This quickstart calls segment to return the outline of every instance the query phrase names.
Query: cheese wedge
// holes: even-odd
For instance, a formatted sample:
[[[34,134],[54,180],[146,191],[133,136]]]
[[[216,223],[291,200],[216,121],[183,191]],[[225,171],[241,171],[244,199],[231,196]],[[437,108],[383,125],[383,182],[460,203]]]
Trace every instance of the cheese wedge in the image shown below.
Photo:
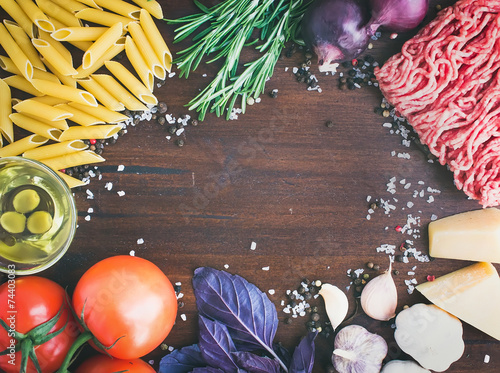
[[[445,258],[500,263],[500,210],[495,208],[487,208],[485,209],[471,211],[447,217],[431,222],[428,227],[429,235],[429,255],[436,258]]]
[[[500,322],[498,322],[498,313],[500,309],[500,278],[495,268],[492,264],[484,262],[480,262],[440,277],[433,281],[420,284],[415,288],[434,304],[469,324],[500,341]]]

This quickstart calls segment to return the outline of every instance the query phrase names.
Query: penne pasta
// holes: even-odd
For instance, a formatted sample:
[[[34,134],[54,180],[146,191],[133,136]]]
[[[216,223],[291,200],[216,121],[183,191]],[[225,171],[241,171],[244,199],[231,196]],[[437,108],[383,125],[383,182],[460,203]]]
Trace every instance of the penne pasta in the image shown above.
[[[125,49],[125,37],[120,37],[113,46],[108,49],[103,56],[96,61],[90,68],[84,70],[82,66],[77,68],[77,74],[72,77],[78,79],[85,78],[92,74],[105,64],[103,62],[110,60],[120,53]]]
[[[165,69],[169,72],[171,71],[172,59],[172,55],[162,36],[150,14],[143,8],[140,13],[140,24],[142,28],[154,51]]]
[[[82,68],[84,69],[88,69],[105,54],[107,50],[112,47],[123,34],[123,24],[120,22],[118,22],[101,35],[83,55]]]
[[[67,76],[75,75],[77,72],[70,62],[62,55],[59,52],[53,45],[44,40],[40,39],[32,39],[33,46],[35,47],[49,64],[52,65],[54,69],[62,75]]]
[[[96,4],[94,0],[77,0],[77,1],[90,7],[98,9],[102,9],[101,7]]]
[[[4,49],[7,54],[12,60],[16,66],[25,78],[29,80],[32,79],[34,67],[26,55],[18,45],[7,30],[3,24],[0,24],[0,44]]]
[[[54,26],[47,17],[33,1],[29,0],[16,0],[18,4],[35,25],[42,30],[50,33],[55,30]]]
[[[13,106],[22,101],[21,99],[15,98],[11,98],[11,106]]]
[[[83,104],[93,106],[97,106],[97,102],[94,96],[90,93],[76,88],[47,81],[37,79],[33,79],[32,83],[35,88],[44,94],[59,98],[66,99],[70,101],[78,102]]]
[[[107,27],[63,27],[65,28],[60,28],[51,34],[54,39],[60,41],[94,41],[104,34],[108,29]]]
[[[42,59],[43,62],[58,80],[58,82],[59,82],[65,85],[76,88],[77,84],[76,79],[70,76],[61,74],[54,66],[46,60]],[[35,75],[34,78],[36,78]]]
[[[121,15],[125,17],[130,18],[135,20],[139,20],[139,15],[141,8],[121,0],[95,0],[95,3],[101,7],[109,10],[113,12]]]
[[[71,53],[64,45],[64,44],[52,38],[51,34],[48,33],[42,30],[39,30],[39,35],[38,39],[39,39],[43,40],[49,44],[60,53],[63,57],[69,64],[73,65],[73,58]]]
[[[119,123],[125,121],[129,119],[129,117],[125,115],[115,111],[111,110],[104,106],[100,105],[96,107],[92,107],[72,102],[68,104],[70,106],[80,110],[97,118],[101,120],[106,123]]]
[[[52,140],[59,141],[59,138],[62,133],[60,129],[55,128],[48,125],[31,117],[18,113],[14,113],[9,116],[13,123],[19,127],[31,132]]]
[[[47,95],[43,95],[45,96],[41,96],[30,98],[30,100],[40,102],[49,105],[53,106],[58,104],[67,103],[68,101],[69,100],[54,97]]]
[[[50,121],[46,119],[39,117],[40,116],[25,113],[24,115],[31,118],[48,125],[48,126],[53,127],[59,129],[63,131],[69,128],[69,126],[66,120],[65,119],[59,120]]]
[[[136,23],[130,24],[128,29],[131,36],[138,48],[140,52],[147,64],[149,68],[157,78],[164,80],[166,76],[166,71],[158,58],[144,32],[140,25]]]
[[[33,85],[31,81],[29,81],[22,76],[20,75],[14,75],[4,78],[4,82],[8,84],[10,87],[18,89],[22,91],[30,94],[34,96],[41,96],[44,94],[43,93],[36,89]],[[58,84],[59,86],[58,82],[53,84]]]
[[[103,162],[105,159],[99,155],[92,151],[88,150],[84,150],[75,152],[54,157],[38,160],[54,170],[60,170],[68,168],[87,164]]]
[[[88,41],[69,41],[69,43],[73,45],[79,49],[83,51],[86,51],[92,44],[92,42]],[[59,29],[67,27],[68,26],[50,17],[49,18],[54,25],[56,29],[56,31]]]
[[[123,111],[125,108],[123,104],[121,103],[94,79],[91,77],[83,79],[79,79],[78,82],[83,88],[94,95],[99,102],[107,108],[113,111]]]
[[[85,150],[89,147],[81,140],[72,140],[59,143],[41,146],[36,148],[25,151],[22,155],[27,158],[38,160],[49,158],[56,157],[75,152]]]
[[[21,7],[17,4],[15,0],[0,0],[0,5],[13,19],[25,32],[29,37],[34,37],[35,31],[35,26],[34,24]]]
[[[11,99],[11,92],[10,88],[7,83],[4,82],[4,80],[0,79],[0,132],[6,139],[10,143],[12,143],[14,138],[13,127],[12,121],[9,117],[12,112]]]
[[[33,46],[29,37],[21,27],[15,23],[9,20],[3,20],[5,26],[13,38],[35,68],[40,69],[38,70],[46,71],[45,67],[40,58],[37,51]]]
[[[70,176],[63,172],[57,170],[55,171],[61,179],[65,181],[69,188],[73,188],[82,186],[87,184],[86,182]]]
[[[150,92],[148,88],[141,83],[131,72],[120,63],[115,61],[108,61],[104,63],[106,67],[116,78],[119,81],[142,102],[148,105],[156,105],[158,102],[157,98]]]
[[[0,56],[0,68],[15,75],[22,75],[20,70],[15,65],[11,59],[5,56]],[[40,70],[38,69],[34,69],[33,74],[33,78],[49,80],[59,83],[59,79],[54,75],[49,72]]]
[[[50,0],[54,3],[58,5],[66,10],[71,13],[75,13],[80,10],[86,9],[88,7],[80,2],[79,2],[75,0]]]
[[[75,14],[77,18],[90,22],[106,26],[111,27],[117,23],[121,23],[126,28],[129,23],[134,21],[133,19],[129,18],[116,14],[97,9],[88,8],[80,11]]]
[[[134,111],[144,111],[148,110],[147,107],[138,100],[116,80],[112,76],[104,74],[96,74],[91,76],[103,87],[120,102],[128,109]]]
[[[0,150],[0,157],[18,156],[30,149],[32,149],[44,144],[49,140],[44,137],[37,134],[32,134],[3,147]]]
[[[68,11],[59,5],[54,2],[50,0],[35,0],[38,6],[46,15],[63,23],[69,26],[77,27],[82,26],[81,20],[75,17],[74,13]],[[55,31],[55,24],[54,29]]]
[[[29,114],[34,115],[49,121],[56,121],[71,118],[72,114],[59,108],[34,100],[27,99],[29,100],[24,100],[12,107],[18,112],[25,114]]]
[[[113,125],[98,125],[85,127],[81,126],[73,126],[63,132],[60,138],[60,141],[66,141],[78,139],[106,139],[118,133],[122,129],[122,125],[118,124]]]
[[[145,86],[152,92],[154,88],[154,78],[153,74],[146,63],[135,43],[131,37],[127,35],[126,37],[125,48],[126,54],[129,60],[136,72],[139,77]]]
[[[163,19],[163,11],[161,5],[155,0],[132,0],[132,2],[136,3],[138,6],[146,10],[154,17],[158,19]]]
[[[83,126],[90,126],[98,124],[104,124],[104,121],[74,107],[70,106],[67,104],[62,104],[55,106],[58,108],[65,111],[69,112],[73,115],[71,119],[72,122],[79,124]]]

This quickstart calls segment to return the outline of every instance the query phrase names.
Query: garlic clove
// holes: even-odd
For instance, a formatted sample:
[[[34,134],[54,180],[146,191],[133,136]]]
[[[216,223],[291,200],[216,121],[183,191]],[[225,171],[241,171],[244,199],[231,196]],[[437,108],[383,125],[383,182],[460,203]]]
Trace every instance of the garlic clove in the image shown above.
[[[337,287],[330,284],[326,283],[322,285],[319,294],[323,297],[328,318],[329,318],[331,325],[334,330],[343,322],[347,314],[349,306],[348,299],[344,292]]]
[[[337,333],[334,343],[334,350],[332,356],[332,362],[337,372],[342,373],[379,373],[382,365],[383,360],[387,354],[388,348],[386,341],[381,336],[371,333],[363,327],[358,325],[350,325],[343,328]]]
[[[380,373],[402,373],[400,372],[409,373],[431,373],[430,371],[421,367],[420,365],[413,361],[407,360],[392,360],[384,365],[384,366]]]
[[[362,290],[360,302],[363,310],[370,317],[376,320],[383,321],[389,320],[395,316],[398,298],[396,286],[391,274],[392,262],[391,263],[389,269],[382,274],[369,281]]]

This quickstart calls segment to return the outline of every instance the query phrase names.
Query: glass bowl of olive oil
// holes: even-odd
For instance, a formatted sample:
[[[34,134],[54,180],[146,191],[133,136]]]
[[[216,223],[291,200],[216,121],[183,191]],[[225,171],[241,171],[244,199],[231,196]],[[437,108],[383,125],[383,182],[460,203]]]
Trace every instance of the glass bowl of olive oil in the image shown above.
[[[37,161],[22,157],[6,157],[0,159],[0,272],[11,273],[14,269],[16,274],[24,275],[37,273],[49,267],[59,260],[67,251],[73,239],[77,225],[77,211],[72,193],[68,186],[52,169]]]

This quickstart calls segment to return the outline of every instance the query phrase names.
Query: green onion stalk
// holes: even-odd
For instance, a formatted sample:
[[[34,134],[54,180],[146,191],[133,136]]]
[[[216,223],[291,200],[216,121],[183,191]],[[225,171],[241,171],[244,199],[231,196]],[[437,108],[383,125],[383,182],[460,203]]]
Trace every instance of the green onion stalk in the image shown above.
[[[241,98],[241,110],[245,112],[247,98],[251,96],[255,99],[264,92],[266,83],[271,77],[277,62],[286,43],[292,41],[303,46],[303,42],[300,38],[300,22],[305,11],[312,0],[225,0],[209,9],[197,0],[193,1],[202,12],[173,20],[165,20],[170,24],[180,25],[175,31],[174,43],[177,43],[192,35],[192,45],[178,53],[173,62],[180,71],[180,76],[188,77],[190,72],[196,70],[206,55],[209,59],[206,63],[212,63],[219,60],[223,61],[222,66],[212,81],[195,97],[188,103],[189,110],[194,110],[199,113],[199,120],[203,120],[208,112],[214,113],[218,116],[226,115],[226,119],[229,119],[238,98]],[[239,66],[241,52],[246,47],[253,47],[258,53],[258,57],[254,60]],[[202,26],[206,27],[202,30],[198,30]]]

